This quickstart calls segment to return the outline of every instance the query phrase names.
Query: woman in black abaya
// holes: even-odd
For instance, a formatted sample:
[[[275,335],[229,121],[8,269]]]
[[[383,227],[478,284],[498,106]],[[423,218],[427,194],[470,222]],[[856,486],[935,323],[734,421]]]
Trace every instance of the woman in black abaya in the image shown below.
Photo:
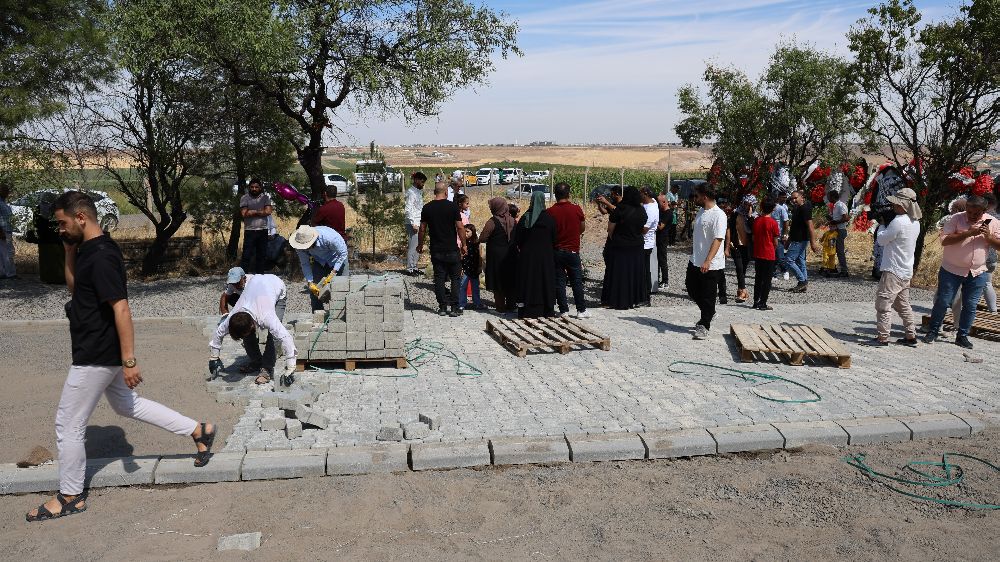
[[[622,199],[609,217],[608,234],[605,252],[609,257],[602,290],[602,305],[621,310],[632,308],[647,301],[649,297],[647,280],[644,276],[644,262],[643,237],[647,216],[641,205],[641,199],[638,189],[630,186],[625,188]]]
[[[554,245],[556,238],[556,225],[554,220],[545,210],[544,192],[533,192],[531,200],[531,205],[519,222],[515,231],[514,240],[519,252],[517,264],[516,295],[519,318],[550,317],[554,315],[555,303],[555,276]]]

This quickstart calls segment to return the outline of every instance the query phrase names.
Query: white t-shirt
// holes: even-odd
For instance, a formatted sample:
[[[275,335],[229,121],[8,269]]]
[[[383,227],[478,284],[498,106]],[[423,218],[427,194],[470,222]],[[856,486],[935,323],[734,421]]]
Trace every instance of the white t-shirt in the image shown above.
[[[834,205],[831,214],[831,218],[834,220],[842,220],[846,218],[848,214],[848,209],[846,203],[839,199]],[[847,221],[845,221],[836,225],[838,230],[842,231],[846,231],[847,227]]]
[[[716,239],[724,240],[727,228],[727,217],[725,212],[716,205],[710,209],[702,209],[698,211],[693,227],[693,249],[690,261],[695,266],[700,268],[706,259],[711,245]],[[725,268],[725,255],[721,245],[710,263],[710,270],[721,270]]]
[[[644,249],[651,249],[656,247],[656,243],[655,239],[656,233],[656,229],[659,219],[659,208],[657,202],[651,202],[642,205],[646,213],[647,219],[645,226],[648,230],[643,238],[644,242]]]
[[[876,238],[877,244],[882,247],[880,270],[892,273],[903,280],[911,279],[913,273],[915,248],[920,229],[919,221],[912,220],[905,214],[896,216],[886,227],[879,229]]]
[[[248,279],[240,298],[226,317],[218,326],[209,344],[216,356],[221,349],[224,338],[229,332],[229,320],[235,313],[243,311],[248,312],[258,326],[266,329],[277,339],[281,342],[286,361],[286,366],[294,367],[296,353],[293,338],[276,314],[275,305],[278,300],[286,299],[287,295],[285,284],[281,279],[274,275],[268,274],[261,274]]]

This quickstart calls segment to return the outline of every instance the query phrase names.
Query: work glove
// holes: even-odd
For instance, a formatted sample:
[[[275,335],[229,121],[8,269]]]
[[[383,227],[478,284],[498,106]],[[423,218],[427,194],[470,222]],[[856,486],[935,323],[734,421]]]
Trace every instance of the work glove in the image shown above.
[[[278,384],[282,387],[290,387],[295,380],[294,374],[296,366],[296,362],[295,357],[293,357],[286,359],[285,368],[283,374],[278,379]]]
[[[220,375],[223,366],[223,362],[218,358],[211,358],[208,364],[208,370],[209,374],[206,380],[212,380]]]
[[[318,297],[320,293],[320,287],[314,283],[310,282],[308,286],[310,292],[314,296]]]

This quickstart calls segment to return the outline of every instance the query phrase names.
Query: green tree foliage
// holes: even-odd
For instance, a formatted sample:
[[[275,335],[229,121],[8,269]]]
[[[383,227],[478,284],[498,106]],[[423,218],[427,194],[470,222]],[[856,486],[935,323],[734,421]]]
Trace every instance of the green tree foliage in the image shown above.
[[[925,235],[935,219],[935,211],[956,195],[948,186],[947,176],[963,167],[976,164],[1000,139],[1000,28],[1000,0],[978,0],[960,7],[956,13],[941,22],[924,24],[920,13],[911,0],[891,0],[868,11],[868,17],[857,22],[848,34],[849,46],[855,57],[853,72],[861,83],[864,104],[872,119],[871,130],[876,136],[876,143],[891,162],[903,170],[914,161],[914,171],[909,176],[925,212],[916,255],[920,256]]]
[[[399,115],[410,121],[438,114],[441,104],[462,87],[481,84],[493,69],[492,55],[520,54],[516,44],[517,26],[504,14],[461,0],[183,0],[165,1],[191,32],[192,47],[200,49],[205,57],[227,70],[235,84],[254,88],[269,99],[296,124],[306,140],[292,139],[299,161],[309,178],[313,197],[318,198],[324,186],[322,158],[324,132],[335,129],[333,118],[346,110],[366,116]]]
[[[685,146],[695,147],[707,142],[714,142],[713,152],[722,167],[720,179],[726,188],[737,189],[740,174],[755,166],[765,173],[751,174],[747,191],[760,191],[767,179],[766,167],[778,163],[788,164],[795,171],[821,158],[839,159],[839,142],[860,130],[861,118],[849,62],[806,45],[787,43],[778,45],[760,79],[754,82],[741,70],[712,64],[708,64],[702,78],[706,89],[705,95],[694,85],[685,85],[678,91],[678,106],[683,118],[674,129]]]

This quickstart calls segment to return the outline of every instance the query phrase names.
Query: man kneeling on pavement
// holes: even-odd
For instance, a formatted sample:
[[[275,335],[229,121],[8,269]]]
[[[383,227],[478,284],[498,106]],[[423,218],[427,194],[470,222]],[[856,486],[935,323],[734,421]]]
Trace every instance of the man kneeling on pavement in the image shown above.
[[[280,340],[285,358],[285,370],[280,382],[287,386],[291,381],[291,376],[296,364],[296,351],[293,338],[282,322],[286,304],[286,288],[284,282],[273,274],[259,274],[248,278],[244,277],[239,283],[243,288],[242,293],[229,315],[220,323],[210,343],[209,381],[217,375],[223,366],[219,356],[224,338],[228,333],[234,340],[241,341],[251,364],[240,369],[241,374],[259,371],[255,384],[265,384],[273,378],[276,361],[275,339]],[[263,357],[260,351],[257,333],[258,327],[269,330]]]

